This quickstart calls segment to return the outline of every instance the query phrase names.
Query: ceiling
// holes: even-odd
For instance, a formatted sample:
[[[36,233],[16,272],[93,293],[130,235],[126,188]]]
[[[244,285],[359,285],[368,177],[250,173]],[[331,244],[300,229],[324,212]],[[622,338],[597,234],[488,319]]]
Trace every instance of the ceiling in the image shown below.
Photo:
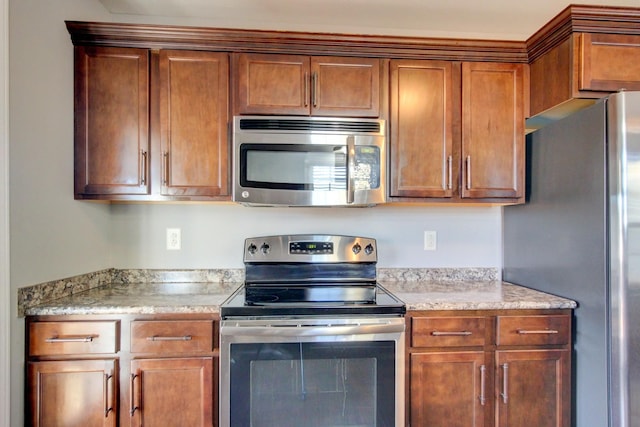
[[[442,37],[524,41],[572,2],[558,0],[292,0],[99,0],[119,21],[126,22],[205,26],[211,27],[345,33],[356,34],[379,34],[403,36]],[[623,6],[640,7],[640,0],[581,0],[577,4],[590,5]]]

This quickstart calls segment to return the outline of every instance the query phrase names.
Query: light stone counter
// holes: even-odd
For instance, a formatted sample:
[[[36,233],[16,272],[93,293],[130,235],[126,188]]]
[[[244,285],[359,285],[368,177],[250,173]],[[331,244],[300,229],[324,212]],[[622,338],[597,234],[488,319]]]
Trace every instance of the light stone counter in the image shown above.
[[[381,284],[405,303],[408,310],[478,310],[523,309],[572,309],[576,307],[576,303],[570,300],[502,281],[459,281],[426,281],[404,282],[382,281]]]
[[[210,271],[166,272],[161,275],[148,271],[143,273],[119,272],[110,276],[118,279],[111,282],[96,282],[94,286],[88,288],[80,285],[72,286],[71,283],[84,283],[81,277],[76,277],[62,285],[58,282],[45,284],[37,288],[26,288],[21,294],[22,314],[33,315],[116,314],[199,313],[217,313],[222,302],[242,283],[238,272],[223,272],[212,276]],[[382,271],[378,278],[382,285],[407,304],[407,310],[484,310],[507,309],[564,309],[577,307],[573,301],[497,280],[494,275],[477,269],[471,269],[462,275],[461,270],[397,270]],[[56,294],[60,288],[70,291],[63,294]]]
[[[231,283],[225,284],[217,282],[211,283],[137,283],[108,285],[92,289],[60,298],[25,309],[25,315],[55,315],[118,314],[148,314],[171,313],[218,313],[220,305],[241,283]]]

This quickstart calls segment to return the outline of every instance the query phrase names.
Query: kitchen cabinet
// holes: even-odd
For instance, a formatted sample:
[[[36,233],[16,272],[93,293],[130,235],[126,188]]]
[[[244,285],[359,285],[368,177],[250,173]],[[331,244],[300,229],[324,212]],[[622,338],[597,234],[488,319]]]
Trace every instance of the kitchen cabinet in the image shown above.
[[[162,169],[161,194],[169,196],[229,196],[228,174],[229,154],[227,131],[229,118],[228,113],[229,98],[228,91],[228,76],[229,70],[228,55],[223,53],[160,50],[160,106]]]
[[[75,50],[75,186],[75,198],[115,195],[147,195],[150,189],[148,165],[149,153],[149,51],[145,49],[77,46]]]
[[[213,380],[214,321],[208,320],[152,320],[132,320],[131,325],[131,362],[129,390],[130,398],[129,403],[131,426],[187,425],[192,426],[212,426],[214,417]]]
[[[319,116],[379,117],[381,109],[381,84],[384,79],[381,59],[322,56],[241,53],[234,56],[236,83],[235,114],[314,115]]]
[[[228,96],[229,63],[227,53],[166,50],[152,51],[147,49],[76,46],[75,51],[75,110],[76,124],[75,147],[75,197],[79,199],[140,200],[229,199],[228,173],[229,152],[228,143]]]
[[[410,424],[419,426],[476,427],[490,425],[491,407],[492,362],[490,353],[484,350],[488,320],[484,317],[424,317],[420,315],[411,318],[411,347],[419,350],[409,353],[409,416]]]
[[[26,394],[28,398],[25,417],[30,425],[99,426],[159,426],[174,425],[207,426],[217,425],[218,332],[217,315],[197,314],[161,314],[154,315],[66,316],[27,316],[27,373]]]
[[[117,413],[118,409],[116,396],[117,380],[117,361],[113,359],[102,359],[98,360],[49,361],[29,362],[27,366],[27,385],[30,410],[25,422],[32,426],[67,426],[71,427],[106,426],[116,426]]]
[[[460,109],[460,65],[446,61],[392,60],[390,64],[391,85],[390,148],[390,197],[449,198],[458,193],[460,156],[459,139],[454,134],[454,121],[460,116],[454,112]],[[457,143],[454,148],[454,138]]]
[[[522,202],[524,198],[524,123],[526,112],[528,70],[526,64],[485,63],[457,63],[441,61],[392,60],[390,64],[391,75],[390,166],[390,196],[392,201],[430,200],[435,201],[484,201],[508,203]]]
[[[552,120],[556,120],[593,103],[598,99],[620,90],[640,90],[640,35],[577,32],[571,34],[547,48],[537,51],[531,62],[531,112],[532,118],[527,121],[527,127],[533,130],[542,126]],[[533,37],[536,42],[543,46],[549,36],[544,33]]]
[[[27,424],[33,426],[116,426],[118,409],[118,361],[116,354],[118,348],[119,326],[118,321],[92,321],[86,322],[57,321],[53,322],[27,322],[28,350],[26,393],[27,398],[25,419]]]
[[[570,313],[564,310],[528,311],[514,311],[410,312],[407,317],[408,349],[408,392],[407,425],[450,426],[541,426],[570,427],[571,377],[570,353],[571,349]]]
[[[534,425],[542,427],[570,426],[571,373],[570,362],[570,317],[562,315],[548,315],[502,316],[497,316],[496,384],[497,388],[496,427],[524,427]]]

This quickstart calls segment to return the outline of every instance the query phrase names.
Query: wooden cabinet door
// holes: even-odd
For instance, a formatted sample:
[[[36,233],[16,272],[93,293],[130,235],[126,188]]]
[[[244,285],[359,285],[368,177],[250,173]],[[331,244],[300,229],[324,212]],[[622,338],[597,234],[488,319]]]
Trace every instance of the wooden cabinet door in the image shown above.
[[[101,360],[40,361],[27,363],[28,414],[26,423],[32,426],[93,427],[116,426],[117,414],[117,360]]]
[[[228,104],[229,70],[228,55],[224,53],[163,50],[160,54],[160,100],[162,171],[162,194],[173,196],[225,196],[229,194],[228,181],[229,150],[228,145]]]
[[[447,427],[479,427],[490,424],[484,420],[490,413],[492,384],[491,369],[485,362],[485,353],[481,351],[461,352],[412,353],[410,357],[410,426]]]
[[[149,119],[149,64],[148,51],[143,49],[75,46],[75,198],[94,195],[139,195],[148,193]]]
[[[466,198],[505,198],[518,199],[524,197],[525,92],[526,66],[522,64],[488,63],[462,63],[462,180],[461,197]]]
[[[326,57],[311,57],[311,114],[321,116],[374,117],[378,117],[380,113],[380,59],[367,58]]]
[[[570,356],[570,350],[513,350],[496,352],[496,427],[570,427],[570,395],[571,391]]]
[[[391,176],[390,197],[451,197],[454,189],[458,187],[459,154],[454,157],[453,144],[453,126],[454,106],[460,106],[454,99],[454,66],[452,62],[438,61],[425,61],[395,60],[390,62],[391,84],[391,107],[390,140]],[[459,77],[459,66],[457,72]]]
[[[131,360],[130,406],[131,425],[148,427],[159,426],[211,426],[213,422],[213,384],[214,374],[212,357],[192,358],[148,359]]]
[[[379,59],[336,57],[310,57],[299,55],[261,54],[239,54],[235,57],[237,72],[235,111],[239,114],[270,114],[362,117],[378,117],[380,113],[380,82],[381,64]]]
[[[310,111],[310,57],[297,55],[261,54],[239,54],[236,58],[237,67],[236,98],[236,109],[239,114],[271,114],[294,115],[308,115]]]
[[[640,36],[636,35],[608,34],[595,34],[583,33],[579,35],[580,46],[579,51],[578,90],[617,92],[622,89],[627,90],[640,90]]]

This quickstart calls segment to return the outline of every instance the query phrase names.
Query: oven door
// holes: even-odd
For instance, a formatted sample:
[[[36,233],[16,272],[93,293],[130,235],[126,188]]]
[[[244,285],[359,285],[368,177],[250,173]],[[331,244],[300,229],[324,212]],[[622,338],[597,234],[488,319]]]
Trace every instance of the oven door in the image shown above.
[[[404,318],[394,318],[257,320],[224,320],[221,325],[220,392],[220,427],[323,427],[327,426],[392,427],[404,425]]]

